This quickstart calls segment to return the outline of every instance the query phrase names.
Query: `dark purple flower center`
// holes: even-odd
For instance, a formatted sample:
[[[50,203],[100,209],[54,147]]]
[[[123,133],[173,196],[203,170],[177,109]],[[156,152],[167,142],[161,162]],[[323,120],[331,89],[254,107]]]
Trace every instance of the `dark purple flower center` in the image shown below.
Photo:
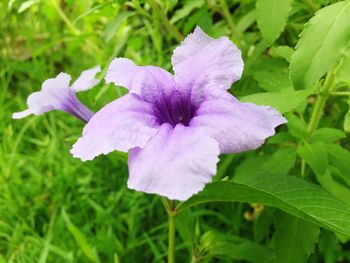
[[[188,126],[192,118],[195,116],[196,108],[191,102],[190,98],[186,98],[177,92],[173,92],[170,96],[164,96],[160,99],[153,103],[154,108],[155,112],[155,115],[160,123],[160,124],[167,123],[172,124],[170,125],[175,126],[181,123],[186,126]]]

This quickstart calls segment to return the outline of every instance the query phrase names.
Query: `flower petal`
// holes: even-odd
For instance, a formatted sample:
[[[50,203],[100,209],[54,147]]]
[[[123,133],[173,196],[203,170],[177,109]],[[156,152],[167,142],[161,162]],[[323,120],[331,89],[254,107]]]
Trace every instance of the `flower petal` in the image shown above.
[[[153,114],[153,109],[150,104],[141,100],[138,95],[132,94],[127,94],[122,97],[108,104],[95,114],[84,128],[83,135],[73,146],[71,152],[75,158],[79,158],[84,161],[92,159],[101,154],[107,154],[115,150],[127,152],[130,148],[138,147],[142,148],[157,131],[158,127],[157,119]]]
[[[100,66],[96,66],[96,67],[83,71],[77,79],[72,85],[71,87],[75,92],[84,91],[89,89],[93,87],[99,83],[99,80],[95,78],[95,76],[98,72],[102,71],[101,70]]]
[[[208,136],[198,128],[186,127],[182,125],[178,125],[174,128],[170,125],[165,123],[161,127],[159,131],[147,144],[144,149],[136,148],[131,150],[129,154],[129,175],[128,186],[129,188],[148,193],[153,193],[168,197],[169,199],[184,200],[203,189],[205,184],[211,181],[212,176],[216,173],[216,165],[218,161],[219,148],[217,142]]]
[[[138,66],[134,64],[131,60],[124,58],[115,58],[110,65],[105,79],[108,84],[112,82],[116,85],[126,87],[132,93],[138,94],[145,100],[149,102],[154,102],[164,97],[162,96],[169,96],[175,87],[175,83],[172,75],[166,71],[161,68],[153,66]]]
[[[219,142],[221,153],[235,153],[255,149],[262,145],[265,139],[271,136],[275,133],[275,127],[286,122],[286,119],[281,116],[276,110],[271,107],[264,106],[260,106],[250,103],[241,103],[232,96],[231,99],[223,98],[216,100],[207,100],[202,103],[196,113],[196,116],[190,121],[190,126],[205,128],[208,134]]]
[[[60,73],[57,77],[48,79],[42,83],[42,91],[35,92],[30,95],[27,100],[28,109],[22,112],[14,113],[12,118],[22,118],[28,116],[29,114],[40,115],[46,112],[53,110],[62,110],[69,113],[86,122],[90,119],[93,113],[84,105],[79,101],[74,92],[69,86],[71,78],[68,74],[64,73]]]
[[[184,92],[190,92],[193,101],[199,101],[203,100],[204,93],[208,93],[212,94],[230,88],[232,83],[240,79],[243,69],[243,62],[240,50],[226,37],[221,37],[217,39],[211,38],[200,29],[200,27],[196,27],[193,33],[187,36],[181,45],[175,49],[172,58],[172,62],[175,73],[175,80]]]

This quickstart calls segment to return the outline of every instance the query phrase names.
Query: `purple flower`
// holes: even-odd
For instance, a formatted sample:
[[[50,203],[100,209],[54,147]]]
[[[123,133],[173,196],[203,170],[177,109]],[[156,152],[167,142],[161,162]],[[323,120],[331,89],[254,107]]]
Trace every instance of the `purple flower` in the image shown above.
[[[16,112],[11,116],[15,119],[23,118],[31,114],[38,115],[53,110],[62,110],[86,122],[88,122],[94,113],[79,101],[76,95],[77,92],[89,89],[96,85],[99,81],[94,77],[100,70],[99,66],[82,72],[78,79],[70,86],[71,76],[65,73],[61,73],[54,78],[49,79],[43,82],[41,91],[32,93],[27,100],[28,109],[21,112]]]
[[[122,58],[115,58],[110,66],[105,80],[127,88],[129,93],[107,105],[94,115],[85,127],[82,136],[74,145],[71,151],[73,155],[84,161],[92,159],[101,154],[106,154],[114,150],[129,151],[129,172],[128,187],[140,191],[162,195],[171,199],[184,200],[203,189],[205,184],[211,181],[212,177],[216,172],[219,153],[235,153],[254,149],[263,144],[265,139],[275,133],[275,127],[287,121],[273,108],[240,102],[226,91],[234,82],[240,78],[243,70],[243,63],[239,49],[226,37],[215,39],[209,37],[198,26],[173,53],[172,62],[175,76],[160,68],[152,66],[138,66],[128,59]]]

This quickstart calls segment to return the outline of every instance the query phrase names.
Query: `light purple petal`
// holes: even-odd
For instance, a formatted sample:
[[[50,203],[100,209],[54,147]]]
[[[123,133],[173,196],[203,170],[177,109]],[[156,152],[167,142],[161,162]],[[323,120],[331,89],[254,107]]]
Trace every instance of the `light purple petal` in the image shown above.
[[[260,106],[250,103],[241,103],[230,95],[231,99],[224,98],[216,100],[208,100],[202,103],[195,116],[190,122],[190,126],[199,127],[203,127],[211,137],[215,138],[219,142],[221,153],[235,153],[255,149],[262,145],[267,137],[274,135],[275,131],[275,127],[286,122],[286,119],[281,116],[277,111],[270,107],[264,106]]]
[[[175,83],[172,75],[163,69],[158,67],[152,66],[138,66],[134,64],[131,60],[124,58],[115,58],[110,65],[105,79],[107,83],[113,83],[119,86],[122,86],[128,89],[132,93],[138,94],[145,100],[149,102],[157,101],[165,97],[170,96],[175,87]]]
[[[229,88],[233,82],[237,81],[241,76],[243,69],[243,62],[240,50],[226,37],[221,37],[217,39],[212,38],[206,34],[198,27],[197,27],[192,34],[188,35],[180,46],[173,51],[172,62],[175,73],[175,81],[185,93],[189,93],[193,101],[201,102],[204,95],[213,95]]]
[[[127,152],[130,148],[137,147],[144,147],[149,140],[157,131],[159,126],[156,118],[153,114],[153,109],[150,104],[140,99],[138,95],[132,94],[127,94],[122,97],[108,104],[95,114],[84,128],[83,135],[73,146],[71,152],[74,157],[79,158],[84,161],[92,159],[101,154],[107,154],[115,150]]]
[[[128,186],[129,188],[148,193],[153,193],[168,197],[169,199],[184,200],[203,189],[205,184],[211,181],[212,177],[216,172],[216,165],[218,161],[219,148],[217,142],[208,136],[198,128],[186,127],[182,125],[178,125],[174,128],[170,125],[165,123],[161,127],[159,131],[147,144],[144,149],[136,148],[131,150],[129,156],[129,175]]]
[[[68,74],[64,73],[60,73],[56,78],[51,78],[43,82],[41,91],[35,92],[30,95],[27,100],[28,109],[22,112],[18,112],[13,114],[13,118],[22,118],[28,116],[29,114],[40,115],[46,112],[54,110],[62,110],[69,113],[86,122],[90,119],[93,113],[85,106],[79,101],[74,92],[69,86],[71,78]]]
[[[102,71],[101,70],[100,66],[96,66],[96,67],[83,71],[77,79],[72,85],[71,87],[75,92],[84,91],[89,89],[93,87],[99,83],[99,80],[95,78],[95,76],[98,72]]]
[[[32,112],[28,109],[20,112],[13,113],[12,116],[13,119],[21,119],[28,116],[32,114]]]

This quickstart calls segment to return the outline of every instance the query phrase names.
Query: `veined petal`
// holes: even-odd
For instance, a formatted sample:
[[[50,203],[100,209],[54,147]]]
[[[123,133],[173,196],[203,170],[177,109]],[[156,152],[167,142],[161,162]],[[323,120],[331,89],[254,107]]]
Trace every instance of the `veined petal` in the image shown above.
[[[93,87],[99,83],[99,80],[95,78],[96,74],[101,71],[101,70],[100,66],[96,66],[96,67],[83,71],[77,79],[72,85],[71,87],[75,92],[84,91],[89,89]]]
[[[168,97],[175,88],[175,83],[173,77],[170,73],[163,69],[158,67],[152,66],[138,66],[134,64],[131,60],[124,58],[115,58],[110,65],[105,79],[108,84],[112,82],[118,86],[122,86],[126,88],[131,92],[139,95],[148,102],[152,102],[161,100],[165,97]]]
[[[136,147],[144,147],[149,140],[157,131],[159,126],[156,118],[153,114],[153,109],[150,104],[140,99],[138,95],[132,94],[127,94],[122,97],[106,105],[94,115],[84,128],[83,135],[73,146],[71,152],[75,158],[79,158],[84,161],[92,159],[101,154],[107,154],[115,150],[127,152],[130,149]]]
[[[129,175],[128,186],[129,188],[148,193],[153,193],[168,197],[169,199],[184,200],[203,189],[206,183],[210,182],[213,176],[216,172],[216,165],[218,161],[219,148],[217,142],[211,138],[198,128],[186,127],[180,124],[174,128],[170,125],[165,123],[161,127],[159,131],[147,144],[144,149],[136,148],[131,150],[129,156]]]
[[[217,39],[211,38],[197,26],[193,33],[187,36],[181,45],[175,49],[172,58],[172,62],[175,74],[175,80],[183,92],[189,93],[193,101],[201,102],[205,93],[210,94],[215,94],[229,88],[232,83],[240,79],[243,69],[243,62],[240,50],[226,37],[221,37]]]
[[[271,107],[264,106],[260,106],[250,103],[241,103],[232,96],[232,99],[224,98],[204,101],[200,106],[196,113],[196,116],[190,121],[190,126],[204,128],[208,134],[219,142],[221,153],[235,153],[255,149],[262,145],[265,139],[275,134],[275,127],[286,122],[286,119],[279,114],[276,110]]]
[[[71,78],[68,74],[64,73],[60,73],[57,77],[48,79],[42,83],[42,91],[35,92],[30,95],[27,100],[28,109],[22,112],[14,113],[12,117],[17,119],[25,117],[31,114],[40,115],[46,112],[53,110],[62,110],[69,113],[86,122],[90,119],[93,114],[88,108],[79,101],[74,92],[69,86]]]

